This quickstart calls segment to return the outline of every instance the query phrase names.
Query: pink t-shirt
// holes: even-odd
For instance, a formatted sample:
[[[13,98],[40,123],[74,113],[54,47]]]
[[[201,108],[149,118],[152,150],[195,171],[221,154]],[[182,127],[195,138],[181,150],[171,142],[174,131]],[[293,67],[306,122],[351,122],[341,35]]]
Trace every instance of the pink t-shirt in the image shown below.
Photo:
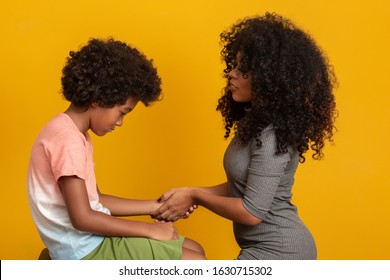
[[[94,171],[93,150],[89,134],[84,135],[78,129],[70,117],[62,112],[46,125],[40,133],[32,148],[29,165],[27,183],[30,208],[33,218],[43,242],[49,250],[52,259],[81,259],[93,250],[102,242],[104,237],[76,230],[72,225],[61,191],[58,180],[63,176],[77,176],[85,181],[91,208],[110,215],[109,210],[105,208],[99,203],[99,199]]]

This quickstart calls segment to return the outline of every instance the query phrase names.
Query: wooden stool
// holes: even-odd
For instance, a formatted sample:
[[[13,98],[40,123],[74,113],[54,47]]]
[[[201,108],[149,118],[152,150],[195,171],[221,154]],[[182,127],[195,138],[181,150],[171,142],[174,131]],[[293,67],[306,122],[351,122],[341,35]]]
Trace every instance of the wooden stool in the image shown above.
[[[51,260],[51,258],[49,252],[47,248],[44,248],[41,252],[38,258],[38,260]]]

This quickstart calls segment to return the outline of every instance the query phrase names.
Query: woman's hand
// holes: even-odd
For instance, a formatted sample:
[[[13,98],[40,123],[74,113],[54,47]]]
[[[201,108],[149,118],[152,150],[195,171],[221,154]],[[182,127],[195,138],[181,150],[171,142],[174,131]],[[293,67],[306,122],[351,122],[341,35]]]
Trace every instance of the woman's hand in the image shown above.
[[[175,221],[180,218],[187,218],[197,207],[192,196],[193,188],[176,188],[168,191],[161,196],[158,200],[162,204],[160,208],[156,211],[152,213],[152,217],[158,220]]]
[[[189,208],[191,209],[187,209],[189,210],[180,218],[185,219],[187,219],[188,218],[190,214],[192,214],[195,210],[196,209],[198,208],[198,205],[194,204],[194,205]]]
[[[151,217],[155,220],[153,221],[157,223],[172,222],[177,221],[179,219],[185,219],[189,218],[190,214],[192,214],[198,207],[198,205],[193,205],[185,214],[180,217],[176,217],[171,220],[165,220],[159,219],[156,217],[152,215]]]

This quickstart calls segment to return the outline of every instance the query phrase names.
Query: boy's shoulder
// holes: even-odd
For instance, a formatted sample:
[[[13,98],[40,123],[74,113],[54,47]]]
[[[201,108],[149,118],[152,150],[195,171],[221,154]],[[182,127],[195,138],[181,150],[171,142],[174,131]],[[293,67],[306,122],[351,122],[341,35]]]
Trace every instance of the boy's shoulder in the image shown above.
[[[72,120],[67,114],[63,113],[60,113],[57,115],[48,122],[44,128],[45,129],[49,128],[50,129],[57,129],[62,127],[63,128],[72,127],[74,124]]]
[[[46,125],[41,131],[38,137],[38,139],[46,141],[50,141],[54,139],[64,139],[77,136],[82,136],[82,134],[72,120],[68,115],[64,113],[60,113],[54,117],[51,121],[49,121]]]

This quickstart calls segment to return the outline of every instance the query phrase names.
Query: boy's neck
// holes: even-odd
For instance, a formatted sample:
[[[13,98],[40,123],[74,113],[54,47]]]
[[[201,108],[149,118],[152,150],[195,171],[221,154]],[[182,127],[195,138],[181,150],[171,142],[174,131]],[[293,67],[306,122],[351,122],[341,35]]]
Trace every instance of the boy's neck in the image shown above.
[[[82,133],[85,135],[87,131],[88,131],[90,127],[89,118],[89,109],[81,108],[77,107],[72,104],[71,104],[64,113],[66,114],[72,119],[76,126],[80,131]]]

